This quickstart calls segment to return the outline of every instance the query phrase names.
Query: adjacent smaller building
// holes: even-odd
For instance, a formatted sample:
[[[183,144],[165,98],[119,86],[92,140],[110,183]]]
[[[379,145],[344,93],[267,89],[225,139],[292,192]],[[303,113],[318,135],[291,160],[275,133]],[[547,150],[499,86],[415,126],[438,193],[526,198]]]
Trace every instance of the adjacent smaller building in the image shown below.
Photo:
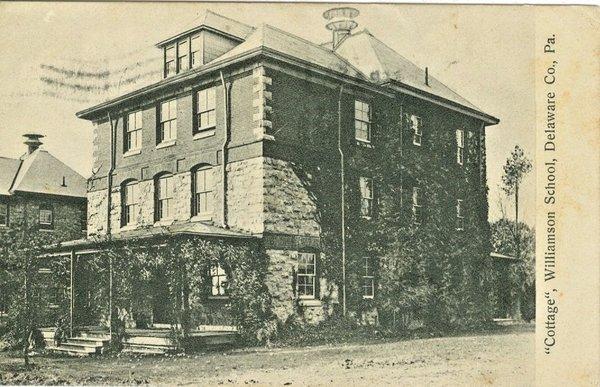
[[[56,158],[47,151],[41,148],[43,135],[38,134],[25,134],[27,148],[27,152],[17,159],[0,157],[0,233],[14,227],[25,227],[36,228],[43,232],[53,233],[58,241],[75,239],[85,235],[87,203],[86,194],[86,179],[71,168]],[[5,311],[7,307],[6,293],[0,287],[0,313]]]

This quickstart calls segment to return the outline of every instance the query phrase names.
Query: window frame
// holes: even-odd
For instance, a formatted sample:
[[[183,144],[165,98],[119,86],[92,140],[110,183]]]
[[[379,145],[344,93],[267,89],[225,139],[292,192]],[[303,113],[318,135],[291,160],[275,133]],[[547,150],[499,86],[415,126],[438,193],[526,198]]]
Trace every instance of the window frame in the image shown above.
[[[412,141],[413,145],[418,146],[422,146],[423,128],[423,124],[422,119],[419,115],[413,114],[409,114],[409,120],[411,124],[411,128],[413,132],[412,137]],[[414,122],[413,120],[414,117]]]
[[[354,132],[355,140],[366,143],[372,143],[372,108],[371,103],[364,100],[358,99],[354,99]],[[358,124],[365,125],[366,128],[367,138],[365,139],[358,136],[359,131]],[[365,112],[365,110],[359,109],[359,104],[362,108],[362,106],[366,106],[368,110],[366,112],[366,119],[363,115]],[[359,119],[357,112],[363,113]],[[363,128],[360,128],[360,131],[363,131]]]
[[[190,67],[193,68],[197,67],[203,64],[203,35],[199,34],[195,34],[190,36]],[[194,51],[192,45],[193,47],[193,43],[196,38],[199,43],[197,44],[199,45],[198,50]],[[194,55],[195,53],[199,53],[198,63],[194,63]]]
[[[177,46],[177,73],[182,73],[180,72],[186,71],[190,69],[190,38],[188,35],[187,37],[177,40],[176,44]],[[187,49],[186,49],[184,54],[181,53],[181,45],[185,45]],[[186,67],[182,67],[183,63]]]
[[[159,221],[170,220],[174,219],[174,213],[173,215],[175,197],[174,192],[173,186],[173,182],[174,176],[171,174],[163,174],[155,177],[155,221]],[[170,191],[170,196],[166,196],[162,197],[163,193],[163,189],[161,187],[161,181],[165,181],[166,188],[168,188],[170,182],[171,188],[164,191]],[[168,215],[164,215],[164,211],[165,207],[167,210]],[[166,202],[166,206],[164,202]]]
[[[158,120],[157,141],[157,145],[174,142],[177,140],[177,98],[172,98],[167,100],[160,102],[158,108]],[[164,104],[168,106],[169,118],[165,120],[163,116],[163,108]],[[170,135],[169,139],[165,138],[165,125],[167,122],[169,125],[169,131]],[[174,107],[174,118],[172,117],[172,113],[171,108]],[[175,103],[172,107],[171,103]],[[174,130],[172,126],[174,122]]]
[[[299,299],[317,299],[317,253],[308,251],[302,251],[297,253],[298,263],[298,269],[296,275],[296,291]],[[312,264],[307,260],[304,264],[302,259],[312,257]],[[303,264],[305,266],[304,273],[301,273],[301,268]],[[307,293],[307,289],[312,289],[311,295]],[[312,273],[308,272],[310,266],[312,266]],[[301,278],[306,278],[301,283]]]
[[[129,180],[122,184],[121,189],[121,227],[132,226],[137,224],[137,212],[139,205],[139,182],[136,180]],[[134,192],[129,193],[129,189]],[[135,199],[130,199],[132,195]]]
[[[165,46],[164,51],[164,78],[177,74],[177,67],[178,69],[177,60],[177,42],[173,42],[170,44]],[[169,71],[170,67],[169,64],[172,63],[173,65],[172,71]],[[168,53],[171,48],[173,53],[171,57]]]
[[[413,218],[413,222],[418,225],[422,224],[423,210],[422,208],[423,206],[420,200],[420,192],[421,188],[416,186],[413,186],[412,193],[412,206]]]
[[[459,231],[464,231],[464,219],[465,219],[463,211],[463,206],[464,200],[462,199],[457,199],[456,202],[456,230]]]
[[[124,153],[140,150],[142,148],[143,134],[143,111],[142,109],[130,112],[126,116],[124,125],[125,129],[124,142]],[[139,142],[137,147],[132,146],[132,135],[134,135]],[[132,130],[130,129],[131,120],[131,116],[133,116],[136,127]],[[138,128],[138,117],[140,122]]]
[[[10,223],[10,210],[9,203],[7,202],[0,202],[0,209],[4,208],[2,209],[4,210],[0,210],[0,219],[4,217],[4,221],[0,221],[0,227],[8,227]]]
[[[216,128],[217,121],[216,110],[216,86],[209,86],[195,91],[195,96],[194,109],[195,119],[193,133],[194,134],[212,130]],[[201,126],[203,115],[208,115],[208,120],[209,124],[205,126]],[[205,100],[207,101],[206,106],[201,108],[200,104]],[[212,107],[209,98],[208,97],[212,94]],[[201,94],[204,93],[206,98],[201,98]],[[212,125],[211,122],[211,116],[212,118]]]
[[[40,204],[38,208],[38,225],[40,229],[45,230],[53,230],[55,221],[54,212],[54,207],[50,204],[44,203],[46,204]],[[50,219],[49,222],[43,221],[42,216],[43,213],[46,213],[50,215]]]
[[[369,219],[373,218],[374,211],[373,207],[374,199],[374,182],[373,178],[368,177],[364,176],[359,176],[359,187],[361,199],[360,212],[362,218]],[[368,202],[368,214],[363,213],[363,202]],[[364,196],[366,192],[366,187],[368,187],[368,181],[371,185],[370,193],[370,197]],[[364,183],[365,190],[363,190],[363,181]]]
[[[363,259],[363,267],[364,271],[362,274],[362,290],[363,288],[362,297],[364,299],[374,299],[375,295],[375,283],[374,260],[370,257],[365,256]],[[370,288],[370,294],[367,294],[366,289]]]
[[[192,216],[211,216],[214,212],[214,193],[215,189],[214,178],[214,173],[213,166],[204,164],[197,167],[192,170]],[[206,211],[200,211],[198,200],[200,195],[204,195],[209,204]],[[198,191],[198,175],[200,172],[204,172],[204,191]],[[210,177],[206,174],[210,174]]]
[[[209,297],[228,297],[228,285],[229,281],[227,271],[219,261],[212,261],[210,265],[209,271],[210,291]]]
[[[465,133],[464,129],[456,129],[455,136],[456,134],[456,160],[457,164],[462,166],[464,165],[465,153]]]

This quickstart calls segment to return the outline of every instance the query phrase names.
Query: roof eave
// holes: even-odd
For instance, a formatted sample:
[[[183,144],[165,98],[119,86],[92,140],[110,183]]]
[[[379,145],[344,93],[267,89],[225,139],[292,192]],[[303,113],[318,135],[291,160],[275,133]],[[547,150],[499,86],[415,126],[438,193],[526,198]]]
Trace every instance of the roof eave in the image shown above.
[[[399,91],[419,98],[424,99],[447,108],[483,121],[486,126],[499,124],[500,120],[498,118],[447,99],[414,87],[393,79],[390,79],[381,84],[384,86],[390,86],[394,89]]]

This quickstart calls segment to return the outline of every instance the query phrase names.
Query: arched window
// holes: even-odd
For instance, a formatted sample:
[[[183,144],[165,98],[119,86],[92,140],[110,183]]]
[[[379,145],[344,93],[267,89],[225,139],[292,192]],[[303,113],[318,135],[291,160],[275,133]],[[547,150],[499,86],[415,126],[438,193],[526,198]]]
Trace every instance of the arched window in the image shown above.
[[[211,215],[213,212],[214,192],[213,170],[210,165],[204,165],[194,169],[192,172],[192,212],[193,216],[200,216]]]
[[[155,220],[172,219],[174,216],[174,180],[172,175],[168,174],[158,175],[155,179]]]
[[[138,207],[139,203],[139,197],[138,182],[134,180],[130,180],[123,183],[121,189],[121,226],[124,226],[136,224],[137,220]]]

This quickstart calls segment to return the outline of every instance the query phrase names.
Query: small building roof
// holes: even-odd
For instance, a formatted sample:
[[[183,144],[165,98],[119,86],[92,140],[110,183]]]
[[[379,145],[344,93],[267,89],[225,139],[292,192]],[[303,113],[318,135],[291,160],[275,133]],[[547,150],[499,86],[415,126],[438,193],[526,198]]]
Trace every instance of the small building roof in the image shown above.
[[[75,171],[43,149],[38,149],[30,154],[25,154],[19,159],[13,159],[0,157],[0,194],[5,195],[11,195],[17,192],[21,192],[41,194],[56,195],[80,198],[85,198],[87,192],[86,179]]]

